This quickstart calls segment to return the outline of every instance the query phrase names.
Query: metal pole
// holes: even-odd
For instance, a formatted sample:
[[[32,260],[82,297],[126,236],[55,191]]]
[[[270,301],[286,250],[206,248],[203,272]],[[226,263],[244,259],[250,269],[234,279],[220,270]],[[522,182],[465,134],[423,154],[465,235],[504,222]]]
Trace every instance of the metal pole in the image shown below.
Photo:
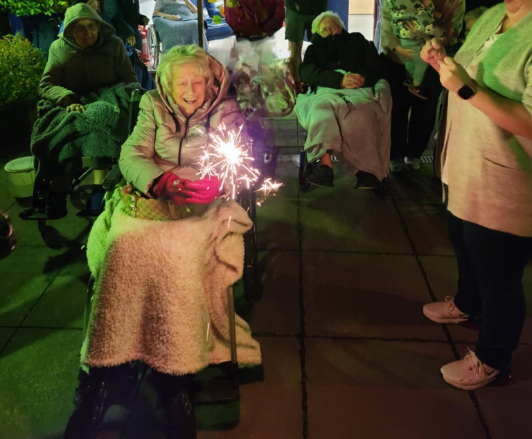
[[[203,48],[204,48],[204,30],[203,9],[203,0],[197,0],[198,25],[198,36],[199,46]]]

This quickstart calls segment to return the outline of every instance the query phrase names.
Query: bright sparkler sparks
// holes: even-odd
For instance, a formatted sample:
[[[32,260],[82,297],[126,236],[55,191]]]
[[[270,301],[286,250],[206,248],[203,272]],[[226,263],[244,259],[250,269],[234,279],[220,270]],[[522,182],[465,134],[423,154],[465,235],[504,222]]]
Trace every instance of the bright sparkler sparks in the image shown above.
[[[210,142],[205,148],[204,153],[199,162],[199,173],[201,179],[207,176],[217,177],[221,181],[220,190],[228,186],[231,191],[229,198],[235,199],[241,187],[244,186],[249,189],[259,178],[260,172],[251,165],[254,159],[249,153],[249,147],[242,142],[241,136],[242,126],[237,132],[233,131],[227,131],[223,124],[218,128],[219,134],[210,134]]]
[[[273,192],[277,192],[279,188],[283,186],[283,184],[282,183],[278,183],[274,181],[273,182],[271,178],[266,178],[263,182],[261,186],[257,191],[258,192],[262,192],[262,195],[266,197],[267,196],[271,194]]]

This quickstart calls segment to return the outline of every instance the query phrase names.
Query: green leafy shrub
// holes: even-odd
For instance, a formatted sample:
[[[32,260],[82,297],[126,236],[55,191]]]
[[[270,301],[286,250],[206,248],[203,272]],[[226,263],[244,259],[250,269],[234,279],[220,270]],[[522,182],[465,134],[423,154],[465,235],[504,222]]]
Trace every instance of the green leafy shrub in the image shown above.
[[[38,99],[38,87],[46,62],[46,54],[38,49],[34,48],[30,41],[20,36],[8,35],[0,39],[0,107],[15,103],[20,103]]]
[[[38,15],[47,15],[49,16],[56,13],[63,13],[68,5],[67,0],[0,0],[0,9],[3,9],[19,17]]]

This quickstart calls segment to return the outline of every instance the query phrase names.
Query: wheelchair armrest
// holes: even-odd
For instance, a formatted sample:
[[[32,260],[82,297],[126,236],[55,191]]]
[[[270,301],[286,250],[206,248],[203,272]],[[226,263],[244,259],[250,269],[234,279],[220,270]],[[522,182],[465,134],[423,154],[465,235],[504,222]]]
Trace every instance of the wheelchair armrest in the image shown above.
[[[122,179],[122,175],[120,169],[118,165],[115,165],[104,179],[102,186],[103,187],[105,191],[113,191],[116,186],[120,181]]]

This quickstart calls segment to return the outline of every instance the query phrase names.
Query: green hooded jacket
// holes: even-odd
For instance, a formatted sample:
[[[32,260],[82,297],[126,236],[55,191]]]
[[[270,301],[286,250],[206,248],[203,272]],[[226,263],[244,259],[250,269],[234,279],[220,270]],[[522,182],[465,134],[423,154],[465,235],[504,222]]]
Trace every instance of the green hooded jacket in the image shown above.
[[[121,39],[113,35],[114,28],[101,19],[95,10],[86,4],[80,3],[67,9],[65,17],[65,28],[59,39],[53,42],[50,48],[48,61],[39,86],[39,93],[42,98],[48,99],[58,104],[64,99],[68,97],[76,102],[77,97],[102,87],[112,86],[122,82],[127,83],[133,83],[138,81],[136,75]],[[83,50],[77,43],[73,35],[73,29],[77,20],[86,18],[93,19],[99,23],[100,29],[97,44]]]

